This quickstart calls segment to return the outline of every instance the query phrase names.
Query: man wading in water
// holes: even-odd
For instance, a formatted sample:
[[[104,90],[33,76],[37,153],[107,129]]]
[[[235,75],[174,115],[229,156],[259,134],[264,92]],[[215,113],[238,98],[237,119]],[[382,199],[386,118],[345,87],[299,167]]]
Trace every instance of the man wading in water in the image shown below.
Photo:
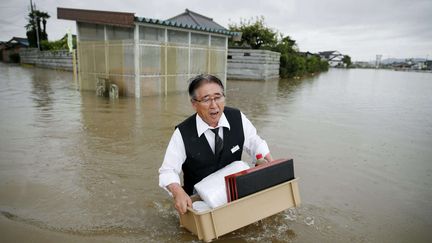
[[[266,142],[257,135],[256,129],[246,116],[237,109],[225,106],[225,100],[224,87],[220,79],[212,75],[199,75],[190,81],[188,90],[192,106],[196,113],[177,125],[168,145],[163,163],[159,170],[159,185],[170,193],[173,197],[176,210],[182,214],[186,212],[188,207],[192,206],[190,195],[192,195],[194,185],[210,174],[235,161],[241,160],[243,149],[254,159],[256,154],[264,154],[268,162],[273,160]],[[183,170],[184,183],[183,188],[180,184],[180,174]]]

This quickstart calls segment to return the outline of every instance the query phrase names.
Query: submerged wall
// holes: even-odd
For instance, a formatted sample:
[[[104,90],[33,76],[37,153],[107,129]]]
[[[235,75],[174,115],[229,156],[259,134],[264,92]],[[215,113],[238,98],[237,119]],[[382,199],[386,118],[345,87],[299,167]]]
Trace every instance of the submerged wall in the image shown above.
[[[20,62],[23,64],[30,64],[39,67],[72,71],[73,67],[72,66],[72,55],[69,51],[65,50],[57,51],[39,51],[35,48],[28,48],[26,49],[21,49],[19,53],[20,55]]]
[[[255,80],[267,80],[272,79],[279,78],[280,53],[266,50],[240,49],[228,49],[227,68],[227,79]]]

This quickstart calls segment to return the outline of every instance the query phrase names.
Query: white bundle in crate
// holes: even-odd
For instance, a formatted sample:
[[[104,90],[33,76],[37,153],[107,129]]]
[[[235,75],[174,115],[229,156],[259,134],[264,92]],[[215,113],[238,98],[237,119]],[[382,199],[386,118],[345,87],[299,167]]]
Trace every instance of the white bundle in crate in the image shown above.
[[[247,162],[241,161],[235,161],[221,169],[211,174],[203,179],[198,183],[194,187],[197,192],[203,201],[212,208],[218,207],[227,203],[227,198],[225,182],[225,176],[245,170],[250,168]]]

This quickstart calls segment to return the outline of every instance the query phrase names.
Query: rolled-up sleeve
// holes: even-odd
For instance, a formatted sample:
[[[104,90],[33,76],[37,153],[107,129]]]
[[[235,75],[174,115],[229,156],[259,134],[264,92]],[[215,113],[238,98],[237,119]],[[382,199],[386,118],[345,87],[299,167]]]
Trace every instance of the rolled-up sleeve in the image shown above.
[[[176,183],[181,184],[180,175],[182,169],[182,165],[186,158],[185,148],[181,134],[178,127],[174,132],[168,145],[162,165],[159,169],[159,186],[169,192],[166,187],[172,183]]]
[[[262,154],[263,156],[267,155],[270,151],[268,146],[265,140],[262,139],[257,133],[256,129],[247,117],[242,113],[241,113],[243,129],[245,138],[244,145],[244,150],[254,159],[257,154]]]

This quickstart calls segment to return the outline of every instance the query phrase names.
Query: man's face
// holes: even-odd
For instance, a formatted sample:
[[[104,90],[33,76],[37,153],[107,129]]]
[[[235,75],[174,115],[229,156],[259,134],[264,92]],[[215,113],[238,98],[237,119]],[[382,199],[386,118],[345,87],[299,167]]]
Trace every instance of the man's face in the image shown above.
[[[214,83],[205,83],[195,90],[195,100],[192,101],[192,105],[195,110],[198,114],[209,126],[216,127],[221,116],[223,112],[225,103],[224,100],[224,95],[222,89],[218,84]]]

